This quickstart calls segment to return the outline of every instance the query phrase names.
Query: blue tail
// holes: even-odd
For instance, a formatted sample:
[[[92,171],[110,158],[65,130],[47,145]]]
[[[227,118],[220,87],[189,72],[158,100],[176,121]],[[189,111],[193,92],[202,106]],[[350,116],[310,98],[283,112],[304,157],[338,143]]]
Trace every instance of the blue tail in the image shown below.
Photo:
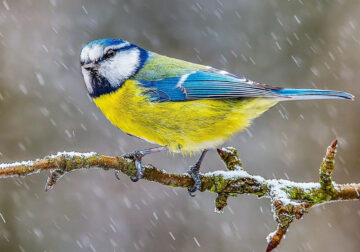
[[[338,91],[327,90],[305,89],[272,89],[274,90],[270,90],[280,96],[277,98],[280,100],[297,100],[318,99],[349,99],[353,100],[355,98],[352,94],[344,92]]]

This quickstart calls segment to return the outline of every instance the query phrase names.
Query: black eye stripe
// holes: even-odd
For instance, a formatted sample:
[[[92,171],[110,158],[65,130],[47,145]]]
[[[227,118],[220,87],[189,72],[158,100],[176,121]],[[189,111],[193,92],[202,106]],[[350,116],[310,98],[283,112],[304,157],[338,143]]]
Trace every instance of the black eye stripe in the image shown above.
[[[102,59],[105,59],[110,58],[115,55],[116,51],[114,49],[110,49],[103,55]]]
[[[104,55],[96,62],[100,62],[115,55],[118,52],[127,50],[136,46],[132,45],[129,45],[121,48],[116,49],[115,47],[115,49],[111,48],[106,51],[106,53],[104,53]],[[113,51],[113,54],[111,56],[107,55],[108,51],[111,51],[109,50]]]
[[[128,50],[128,49],[136,47],[133,45],[128,45],[126,46],[125,46],[121,48],[116,49],[110,48],[106,51],[106,53],[104,53],[102,57],[93,61],[95,63],[99,63],[109,58],[110,58],[116,54],[117,52],[122,51]],[[90,60],[88,61],[80,61],[81,65],[92,63],[92,61]],[[112,50],[114,55],[108,56],[110,55],[107,55],[108,50],[109,51]]]

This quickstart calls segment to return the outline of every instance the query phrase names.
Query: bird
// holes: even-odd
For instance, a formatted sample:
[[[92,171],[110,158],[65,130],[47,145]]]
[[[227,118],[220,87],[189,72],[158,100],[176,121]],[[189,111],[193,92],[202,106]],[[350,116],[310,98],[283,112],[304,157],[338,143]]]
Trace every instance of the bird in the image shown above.
[[[133,160],[137,171],[135,176],[130,179],[135,182],[142,178],[143,172],[142,158],[146,155],[166,150],[171,153],[180,153],[184,155],[201,153],[197,162],[189,168],[188,173],[194,180],[194,184],[187,190],[192,197],[201,186],[199,174],[201,164],[208,150],[216,147],[222,144],[232,136],[248,127],[253,120],[281,101],[287,101],[317,99],[355,99],[352,94],[339,91],[311,89],[296,89],[276,87],[252,81],[244,77],[211,67],[193,63],[178,59],[165,56],[142,48],[125,40],[110,38],[105,38],[92,41],[82,48],[80,56],[81,71],[90,97],[110,122],[126,133],[158,145],[158,147],[135,151],[124,156]]]

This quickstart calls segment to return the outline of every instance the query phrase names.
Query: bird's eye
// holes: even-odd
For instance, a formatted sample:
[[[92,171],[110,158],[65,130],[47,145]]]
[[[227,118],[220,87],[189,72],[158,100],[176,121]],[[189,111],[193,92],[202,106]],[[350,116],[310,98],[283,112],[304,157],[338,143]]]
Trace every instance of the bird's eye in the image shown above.
[[[111,49],[109,50],[108,50],[104,56],[104,58],[109,58],[115,55],[115,51]]]

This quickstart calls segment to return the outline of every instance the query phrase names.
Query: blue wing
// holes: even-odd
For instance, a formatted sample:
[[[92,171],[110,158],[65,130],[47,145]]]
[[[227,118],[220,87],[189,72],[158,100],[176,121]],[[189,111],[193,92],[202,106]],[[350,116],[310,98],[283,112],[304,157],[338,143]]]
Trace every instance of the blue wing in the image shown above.
[[[216,69],[211,68],[207,70],[198,70],[176,77],[171,77],[153,81],[145,80],[138,80],[145,89],[146,94],[153,102],[178,101],[184,101],[202,99],[221,99],[247,97],[278,97],[283,95],[273,92],[282,88],[272,87],[266,85],[253,82],[243,77],[230,74],[224,71],[220,71]]]

